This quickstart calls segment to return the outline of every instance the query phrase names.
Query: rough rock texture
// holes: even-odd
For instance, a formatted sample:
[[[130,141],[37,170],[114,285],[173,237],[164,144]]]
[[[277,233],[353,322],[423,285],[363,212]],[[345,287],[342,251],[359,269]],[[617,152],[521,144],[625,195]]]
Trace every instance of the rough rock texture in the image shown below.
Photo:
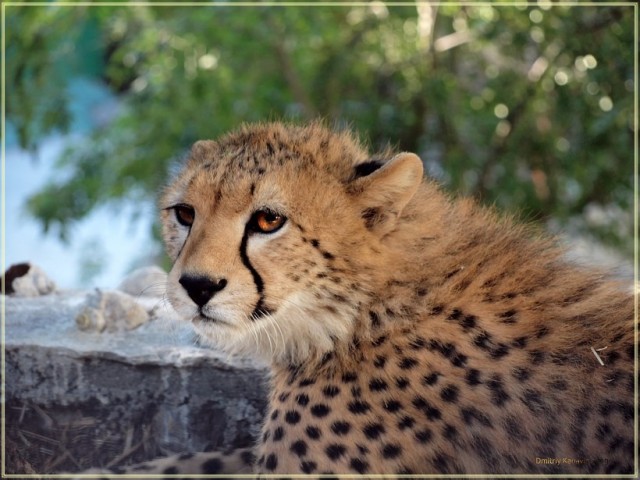
[[[151,314],[153,320],[133,330],[98,333],[81,331],[76,326],[75,320],[91,292],[59,292],[50,295],[33,298],[4,297],[6,326],[6,473],[46,473],[79,470],[90,467],[124,465],[171,453],[243,446],[250,444],[260,424],[266,404],[266,371],[252,362],[229,360],[209,349],[198,347],[189,324],[173,317],[160,298],[147,298],[138,302]]]

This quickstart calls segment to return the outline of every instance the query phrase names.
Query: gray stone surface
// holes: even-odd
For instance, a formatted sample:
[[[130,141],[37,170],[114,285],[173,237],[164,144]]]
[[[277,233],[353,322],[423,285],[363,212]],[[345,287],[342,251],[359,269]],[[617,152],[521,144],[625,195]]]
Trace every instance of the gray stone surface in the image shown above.
[[[49,473],[59,471],[76,471],[89,467],[122,465],[177,452],[222,449],[249,445],[257,432],[266,406],[266,370],[249,361],[229,359],[213,350],[198,346],[189,324],[176,318],[158,297],[137,300],[151,315],[152,320],[133,330],[100,333],[80,331],[74,321],[90,293],[69,291],[33,298],[3,297],[5,308],[7,473]]]

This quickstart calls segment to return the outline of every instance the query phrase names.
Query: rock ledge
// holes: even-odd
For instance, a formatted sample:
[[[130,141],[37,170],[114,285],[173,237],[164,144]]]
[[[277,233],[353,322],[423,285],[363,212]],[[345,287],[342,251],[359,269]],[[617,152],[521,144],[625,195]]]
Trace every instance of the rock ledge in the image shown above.
[[[133,463],[171,453],[231,448],[249,445],[257,432],[266,406],[267,378],[265,369],[253,362],[231,359],[212,350],[198,346],[189,324],[176,318],[164,305],[161,298],[139,297],[135,300],[150,313],[151,320],[135,329],[101,333],[78,330],[75,319],[93,292],[81,291],[62,291],[48,295],[29,298],[3,297],[5,313],[7,473],[50,473]]]

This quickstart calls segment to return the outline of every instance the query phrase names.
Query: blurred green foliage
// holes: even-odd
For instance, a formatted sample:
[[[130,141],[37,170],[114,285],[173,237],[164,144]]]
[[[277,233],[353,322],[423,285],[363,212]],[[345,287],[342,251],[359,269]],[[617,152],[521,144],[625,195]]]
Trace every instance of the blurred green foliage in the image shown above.
[[[628,253],[632,252],[633,158],[634,9],[630,6],[553,6],[549,2],[527,6],[447,5],[394,6],[377,1],[365,6],[306,7],[54,6],[44,7],[7,7],[7,117],[17,128],[22,146],[32,146],[42,134],[69,126],[67,80],[74,75],[94,75],[120,96],[122,108],[116,120],[67,150],[59,160],[63,174],[30,199],[28,207],[46,229],[55,224],[64,237],[69,225],[105,202],[149,200],[167,180],[170,165],[197,139],[213,138],[243,122],[282,119],[304,120],[319,117],[354,127],[376,148],[388,142],[421,155],[429,172],[450,188],[533,219],[593,234]]]

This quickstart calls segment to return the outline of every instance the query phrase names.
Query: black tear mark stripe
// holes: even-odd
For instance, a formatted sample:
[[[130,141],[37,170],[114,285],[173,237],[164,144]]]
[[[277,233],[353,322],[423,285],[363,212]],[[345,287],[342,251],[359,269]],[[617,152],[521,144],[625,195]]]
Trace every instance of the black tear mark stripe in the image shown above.
[[[246,252],[249,231],[246,227],[240,245],[239,251],[242,262],[252,275],[259,298],[253,310],[251,317],[254,320],[259,317],[271,313],[270,309],[264,305],[264,283],[260,275],[251,264]]]
[[[176,258],[176,262],[178,258],[179,258],[183,251],[190,236],[191,231],[191,227],[189,227],[185,238],[178,252]]]

